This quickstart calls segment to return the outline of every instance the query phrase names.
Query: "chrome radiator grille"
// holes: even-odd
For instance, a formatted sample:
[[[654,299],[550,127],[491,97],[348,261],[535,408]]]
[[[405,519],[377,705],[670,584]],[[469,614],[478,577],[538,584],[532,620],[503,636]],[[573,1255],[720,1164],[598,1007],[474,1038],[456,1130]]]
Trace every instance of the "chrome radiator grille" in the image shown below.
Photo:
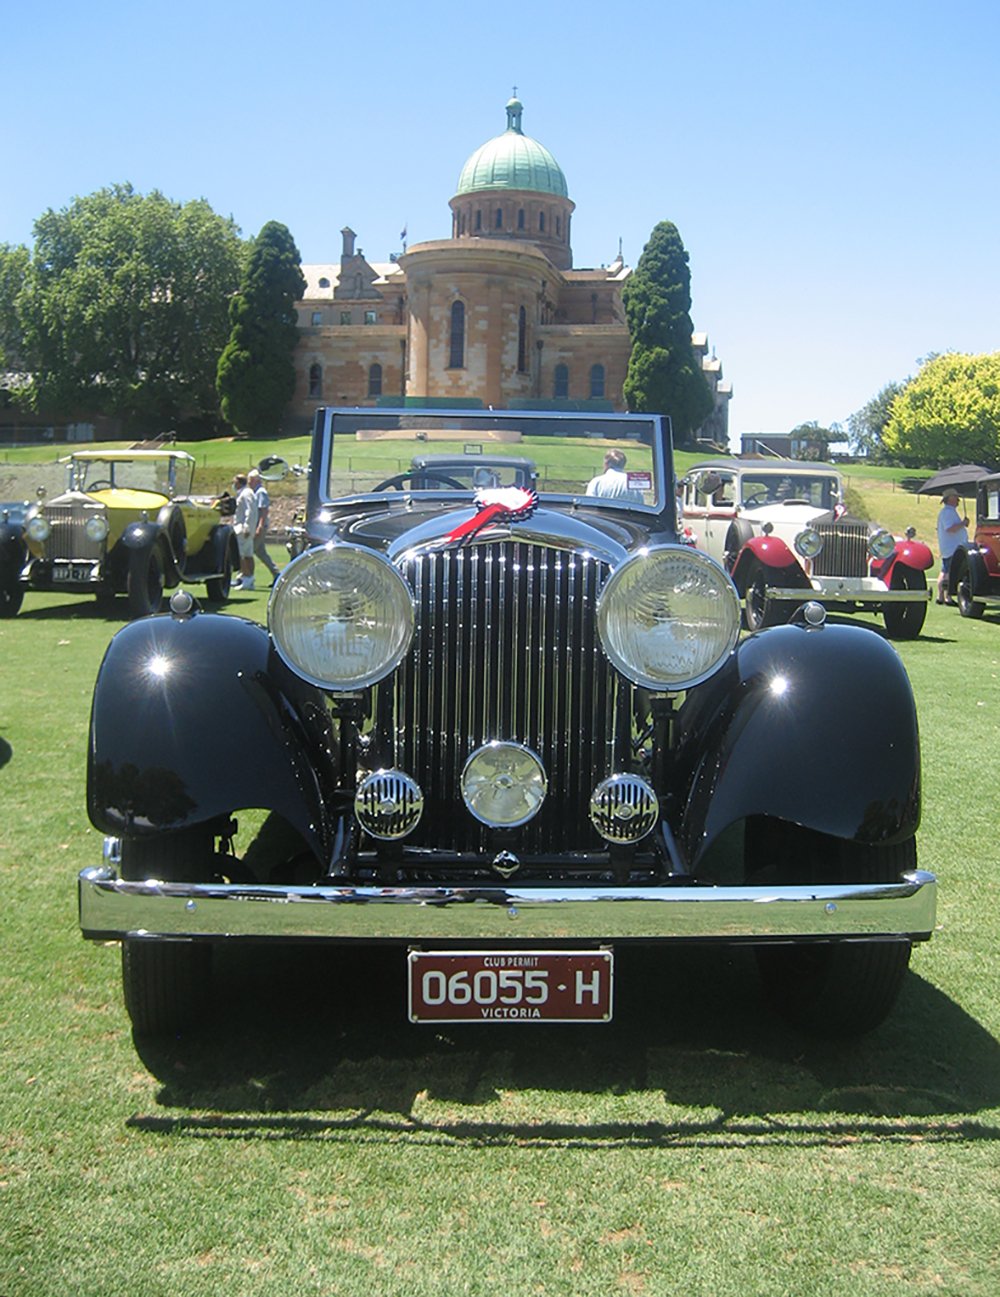
[[[869,532],[867,526],[863,524],[840,524],[822,525],[816,528],[823,540],[823,549],[813,562],[812,568],[814,575],[823,576],[865,577],[868,573],[869,555],[868,550]]]
[[[426,800],[424,820],[410,842],[462,850],[477,850],[480,829],[463,804],[458,784],[466,760],[476,748],[494,738],[524,743],[539,755],[547,773],[550,791],[537,817],[516,832],[515,850],[558,851],[600,847],[586,812],[595,783],[625,762],[630,736],[631,695],[604,657],[597,635],[595,605],[607,568],[590,556],[513,541],[422,553],[406,561],[401,569],[413,588],[417,606],[417,629],[412,650],[376,707],[391,709],[389,742],[393,764],[413,775],[423,787]]]
[[[51,534],[44,544],[45,558],[52,560],[92,560],[104,557],[104,542],[94,542],[86,536],[85,527],[87,520],[100,510],[96,509],[87,510],[71,505],[48,505],[43,512],[51,527]]]

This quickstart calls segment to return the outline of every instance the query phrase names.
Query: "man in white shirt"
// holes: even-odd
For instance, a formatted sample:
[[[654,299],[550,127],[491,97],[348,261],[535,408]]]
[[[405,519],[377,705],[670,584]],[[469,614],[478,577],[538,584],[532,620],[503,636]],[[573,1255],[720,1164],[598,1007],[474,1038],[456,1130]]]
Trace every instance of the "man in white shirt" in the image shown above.
[[[236,474],[233,480],[233,486],[237,493],[236,507],[234,516],[233,529],[237,539],[240,558],[240,579],[232,584],[234,588],[250,591],[254,590],[254,547],[257,524],[257,503],[255,494],[248,484],[247,474]]]
[[[604,472],[590,481],[586,489],[586,495],[606,498],[619,499],[630,502],[643,503],[642,493],[630,487],[627,473],[625,472],[626,456],[620,449],[610,449],[604,455]]]
[[[948,572],[951,560],[955,552],[969,543],[967,528],[970,518],[959,515],[957,507],[960,497],[956,490],[949,489],[944,492],[942,499],[942,507],[937,518],[937,531],[938,547],[941,560],[941,571],[938,578],[937,603],[942,604],[955,602],[948,595]]]
[[[249,488],[255,493],[258,513],[255,536],[254,551],[255,558],[260,560],[272,575],[272,585],[279,573],[279,569],[270,556],[266,548],[266,537],[268,528],[270,503],[268,491],[259,470],[255,468],[250,470],[247,476]]]

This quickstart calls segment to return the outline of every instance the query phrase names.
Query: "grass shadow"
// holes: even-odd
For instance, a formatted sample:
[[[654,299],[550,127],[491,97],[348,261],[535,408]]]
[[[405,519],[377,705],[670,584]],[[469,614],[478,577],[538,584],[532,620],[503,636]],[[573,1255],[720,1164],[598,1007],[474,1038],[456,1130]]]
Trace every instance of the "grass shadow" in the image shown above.
[[[1000,1105],[1000,1043],[935,987],[911,971],[894,1015],[879,1031],[853,1042],[823,1042],[794,1033],[770,1014],[759,995],[751,952],[745,949],[619,949],[615,1020],[609,1025],[554,1026],[513,1024],[414,1026],[406,1020],[402,950],[279,951],[277,960],[236,952],[219,974],[225,1009],[204,1032],[167,1043],[135,1039],[142,1060],[161,1083],[158,1101],[163,1108],[210,1110],[216,1117],[138,1116],[131,1123],[142,1130],[300,1138],[363,1130],[371,1137],[408,1133],[488,1141],[535,1139],[673,1142],[683,1139],[845,1139],[845,1135],[900,1139],[998,1138],[1000,1130],[968,1116]],[[543,1111],[529,1122],[503,1120],[499,1096],[526,1092],[574,1096],[594,1118],[546,1123]],[[653,1092],[659,1097],[651,1121],[599,1122],[607,1099]],[[427,1122],[418,1113],[428,1104],[449,1114]],[[692,1113],[679,1122],[663,1120],[664,1107]],[[804,1121],[800,1114],[828,1113],[831,1119]]]

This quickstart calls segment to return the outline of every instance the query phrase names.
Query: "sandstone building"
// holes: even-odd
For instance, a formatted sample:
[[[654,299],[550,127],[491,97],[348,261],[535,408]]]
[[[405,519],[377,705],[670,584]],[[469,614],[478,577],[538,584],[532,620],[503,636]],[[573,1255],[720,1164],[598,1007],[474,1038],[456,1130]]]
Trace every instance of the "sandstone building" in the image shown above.
[[[302,265],[308,288],[298,307],[297,387],[292,412],[295,423],[310,420],[316,405],[446,405],[623,410],[622,389],[631,348],[620,293],[630,272],[620,253],[606,268],[574,269],[570,234],[574,208],[563,172],[549,150],[522,131],[522,103],[515,97],[506,104],[507,130],[478,148],[462,166],[451,207],[451,237],[407,246],[387,263],[370,263],[356,246],[356,232],[345,227],[339,264]],[[716,409],[701,433],[724,445],[727,441],[727,406],[732,392],[703,334],[694,335],[695,350],[716,399]]]

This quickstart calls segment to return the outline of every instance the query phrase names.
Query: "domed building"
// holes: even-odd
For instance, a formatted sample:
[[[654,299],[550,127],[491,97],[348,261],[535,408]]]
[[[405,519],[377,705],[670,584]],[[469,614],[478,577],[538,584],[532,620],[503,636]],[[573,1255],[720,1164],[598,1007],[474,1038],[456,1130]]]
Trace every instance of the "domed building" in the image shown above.
[[[309,419],[316,405],[442,405],[619,410],[631,346],[620,293],[630,271],[619,253],[609,265],[594,269],[574,269],[571,242],[573,205],[564,172],[548,149],[522,131],[523,105],[515,96],[506,105],[507,129],[475,150],[463,165],[451,200],[451,238],[415,244],[384,263],[369,262],[356,246],[356,233],[345,227],[339,264],[302,266],[308,289],[298,308],[300,339],[297,352],[298,383],[292,411],[296,424]],[[726,444],[729,388],[703,334],[693,337],[696,352],[716,399],[716,410],[702,434]]]

